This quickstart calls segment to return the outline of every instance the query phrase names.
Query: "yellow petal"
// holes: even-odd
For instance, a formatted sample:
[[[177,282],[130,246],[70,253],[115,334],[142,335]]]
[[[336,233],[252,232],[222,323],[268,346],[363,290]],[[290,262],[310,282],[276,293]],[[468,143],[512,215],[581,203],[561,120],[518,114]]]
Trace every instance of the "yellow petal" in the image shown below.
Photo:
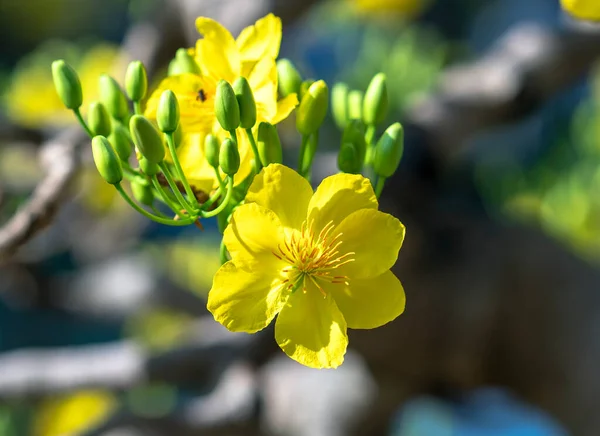
[[[285,303],[287,296],[282,294],[277,277],[277,272],[260,270],[248,272],[237,268],[233,262],[226,262],[217,272],[214,278],[212,287],[208,295],[207,307],[217,321],[231,331],[240,332],[254,333],[266,327],[281,309]]]
[[[241,69],[241,60],[238,48],[231,34],[219,23],[207,17],[199,17],[196,21],[196,28],[203,38],[198,40],[196,44],[196,60],[199,65],[203,75],[211,77],[215,80],[223,79],[232,82],[240,75]]]
[[[562,7],[574,16],[586,20],[600,20],[600,3],[596,0],[561,0]]]
[[[376,277],[390,269],[395,263],[405,235],[405,227],[400,221],[391,215],[372,209],[361,209],[349,215],[332,231],[332,235],[342,234],[341,240],[340,253],[353,252],[353,261],[341,266],[338,270],[340,275],[347,276],[350,280]]]
[[[287,118],[291,113],[299,104],[298,98],[296,94],[291,94],[286,97],[282,99],[277,102],[277,111],[275,117],[270,120],[270,124],[276,124]]]
[[[346,174],[338,174],[325,178],[316,190],[310,201],[308,212],[309,221],[314,220],[314,228],[318,233],[330,220],[335,225],[341,223],[348,215],[357,210],[362,209],[378,209],[378,203],[370,181],[366,178],[360,175]],[[365,228],[365,231],[370,230]]]
[[[276,64],[274,60],[270,58],[263,58],[255,64],[253,69],[249,72],[248,79],[250,85],[253,91],[254,98],[257,103],[262,105],[262,108],[265,113],[265,122],[271,119],[277,114],[277,75]]]
[[[170,89],[176,94],[180,109],[180,122],[183,129],[187,132],[200,132],[209,133],[211,130],[216,118],[214,112],[214,98],[216,86],[214,81],[198,75],[190,74],[183,74],[165,78],[154,91],[149,98],[146,104],[146,109],[144,115],[152,119],[156,119],[156,113],[160,97],[165,90]],[[204,92],[205,100],[198,98],[198,94],[201,89]]]
[[[285,266],[273,253],[277,251],[277,245],[283,241],[284,232],[280,222],[274,212],[254,203],[242,205],[236,209],[224,233],[224,243],[237,267],[247,271],[252,271],[256,269],[278,271]]]
[[[325,298],[307,278],[307,288],[305,293],[302,289],[296,290],[288,299],[278,316],[275,327],[275,337],[278,344],[287,355],[296,361],[304,365],[315,368],[335,368],[342,364],[348,341],[346,323],[343,316],[332,297],[328,293]]]
[[[236,43],[243,60],[257,60],[267,56],[274,59],[278,56],[281,42],[282,32],[282,26],[281,19],[271,14],[268,15],[258,20],[255,24],[244,29],[238,37]]]
[[[393,273],[388,270],[379,276],[366,279],[351,279],[349,285],[341,284],[332,284],[327,286],[326,291],[331,293],[336,303],[343,315],[349,328],[356,329],[369,329],[381,326],[393,320],[403,312],[405,307],[405,294],[401,283]]]
[[[216,177],[213,169],[206,160],[204,154],[204,139],[206,135],[203,133],[195,133],[191,134],[184,134],[180,145],[176,151],[185,175],[188,180],[194,187],[202,190],[208,194],[217,184]]]
[[[278,164],[271,164],[262,170],[255,178],[246,197],[246,202],[253,202],[273,211],[278,217],[282,225],[286,227],[299,229],[305,219],[309,202],[313,192],[309,183],[295,171],[285,166]]]

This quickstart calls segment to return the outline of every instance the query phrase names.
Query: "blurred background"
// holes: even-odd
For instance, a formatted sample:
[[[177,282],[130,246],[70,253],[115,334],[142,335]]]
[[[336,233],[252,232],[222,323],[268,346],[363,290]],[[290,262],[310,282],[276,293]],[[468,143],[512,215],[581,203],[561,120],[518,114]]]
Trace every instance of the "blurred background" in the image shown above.
[[[556,0],[89,0],[0,0],[0,271],[0,436],[118,435],[463,436],[600,435],[600,146],[600,31],[594,24],[577,22],[562,12]],[[128,60],[143,59],[156,85],[177,48],[192,46],[197,37],[193,20],[200,15],[216,18],[235,34],[270,11],[282,17],[284,32],[280,57],[291,58],[305,78],[343,81],[363,92],[375,72],[386,72],[391,100],[389,123],[400,119],[406,130],[405,159],[385,189],[381,206],[407,225],[407,237],[394,271],[403,282],[407,295],[407,311],[394,322],[374,331],[350,331],[350,349],[343,366],[336,370],[312,370],[296,364],[277,349],[271,328],[254,335],[228,333],[205,310],[205,298],[219,264],[217,224],[207,221],[204,231],[157,226],[133,212],[95,172],[88,147],[72,114],[63,108],[52,85],[50,61],[63,57],[80,72],[86,103],[97,98],[97,76],[110,71],[121,83]],[[314,183],[334,171],[341,135],[330,116],[322,132]],[[292,119],[278,126],[291,164],[299,146]]]

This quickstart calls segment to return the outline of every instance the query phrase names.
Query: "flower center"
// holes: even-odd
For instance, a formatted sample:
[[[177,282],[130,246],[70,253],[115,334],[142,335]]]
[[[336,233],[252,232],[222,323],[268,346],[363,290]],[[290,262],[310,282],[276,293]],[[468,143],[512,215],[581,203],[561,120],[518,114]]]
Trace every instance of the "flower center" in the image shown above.
[[[343,242],[341,238],[343,233],[331,234],[335,226],[331,220],[316,237],[313,231],[313,220],[308,225],[306,221],[302,224],[300,231],[294,230],[288,235],[283,243],[278,244],[278,249],[272,252],[275,256],[290,265],[281,270],[285,276],[280,285],[293,292],[301,287],[306,293],[306,279],[310,280],[325,298],[326,294],[322,287],[322,283],[348,284],[348,276],[336,275],[336,269],[354,260],[354,252],[342,253],[340,249]]]

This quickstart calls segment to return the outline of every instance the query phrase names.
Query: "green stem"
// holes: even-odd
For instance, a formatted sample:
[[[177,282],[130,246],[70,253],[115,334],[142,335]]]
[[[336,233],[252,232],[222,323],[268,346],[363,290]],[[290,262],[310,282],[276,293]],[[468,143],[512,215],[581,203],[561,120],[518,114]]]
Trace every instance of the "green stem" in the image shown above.
[[[163,187],[158,180],[156,174],[150,178],[154,187],[158,192],[160,196],[162,201],[176,214],[181,218],[183,218],[187,215],[181,212],[181,207],[176,204],[171,198],[168,193]]]
[[[377,197],[378,198],[379,198],[381,194],[384,187],[385,181],[386,181],[386,177],[381,176],[377,176],[377,180],[375,188],[375,193]]]
[[[301,176],[306,177],[304,173],[304,157],[306,153],[306,151],[308,147],[308,143],[310,139],[310,135],[302,135],[301,147],[300,149],[298,165],[298,171]]]
[[[115,185],[114,185],[117,190],[124,199],[126,200],[128,204],[138,212],[147,218],[155,222],[162,224],[174,226],[185,226],[191,224],[195,221],[195,217],[194,219],[189,218],[177,221],[172,220],[153,215],[135,203],[128,195],[124,190],[120,183]]]
[[[209,212],[205,212],[201,211],[201,216],[204,218],[209,218],[217,215],[224,210],[227,206],[231,198],[233,191],[233,177],[229,177],[228,180],[227,192],[225,197],[219,206],[215,209]]]
[[[221,265],[225,264],[229,259],[228,258],[227,253],[227,249],[225,245],[223,240],[221,240],[220,247],[220,257]]]
[[[139,101],[133,101],[134,109],[135,114],[139,115],[143,114],[142,108],[141,106],[141,102]]]
[[[82,116],[79,108],[77,108],[72,111],[75,113],[76,117],[91,139],[95,136],[86,123]]]
[[[259,153],[256,142],[251,129],[250,128],[246,129],[245,129],[255,158],[255,171],[257,175],[260,171],[262,167],[262,163],[261,162]]]
[[[179,160],[177,156],[176,149],[173,136],[173,133],[166,133],[168,146],[175,168],[177,175],[182,183],[188,197],[192,201],[192,205],[196,208],[199,208],[199,204],[191,187],[186,177],[182,168]]]
[[[222,190],[221,185],[216,191],[202,206],[203,210],[206,210],[211,207],[214,202],[220,197],[222,192],[226,189],[225,185],[223,185],[223,189]]]
[[[196,210],[183,196],[179,190],[175,181],[172,176],[168,167],[164,162],[159,163],[159,167],[163,172],[167,181],[177,200],[183,208],[187,211],[189,215],[192,215]]]
[[[231,138],[237,146],[239,144],[238,141],[237,130],[231,130],[233,131],[229,131]]]
[[[367,144],[367,152],[365,158],[365,162],[367,165],[371,165],[374,155],[375,144],[374,141],[376,133],[376,125],[368,125],[366,131],[365,136],[365,140]]]

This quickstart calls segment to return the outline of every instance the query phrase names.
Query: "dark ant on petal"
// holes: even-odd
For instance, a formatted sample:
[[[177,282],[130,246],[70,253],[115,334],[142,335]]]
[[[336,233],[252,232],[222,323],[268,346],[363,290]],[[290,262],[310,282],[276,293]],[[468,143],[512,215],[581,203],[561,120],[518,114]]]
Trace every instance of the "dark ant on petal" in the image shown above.
[[[205,102],[207,98],[205,91],[203,89],[199,89],[196,97],[196,101],[198,101]]]

